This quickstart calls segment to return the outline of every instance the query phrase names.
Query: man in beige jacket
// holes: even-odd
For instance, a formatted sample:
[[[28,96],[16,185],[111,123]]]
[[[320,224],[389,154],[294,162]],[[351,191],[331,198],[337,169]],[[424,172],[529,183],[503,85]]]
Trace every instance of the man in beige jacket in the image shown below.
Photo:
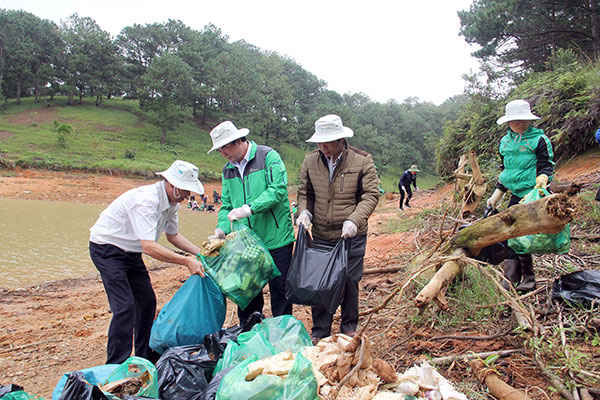
[[[368,218],[374,210],[379,200],[379,180],[373,160],[370,154],[348,145],[346,138],[353,137],[353,132],[350,128],[343,126],[341,118],[336,115],[327,115],[315,121],[315,133],[306,141],[318,144],[318,149],[307,154],[302,164],[297,198],[298,202],[298,213],[297,223],[308,229],[312,222],[312,234],[314,242],[333,246],[340,238],[347,239],[348,257],[348,276],[341,305],[341,333],[352,335],[356,331],[358,320],[358,308],[359,282],[362,277],[363,265],[367,236]],[[313,324],[312,333],[313,340],[330,336],[333,314],[328,313],[324,308],[313,306],[312,311]]]

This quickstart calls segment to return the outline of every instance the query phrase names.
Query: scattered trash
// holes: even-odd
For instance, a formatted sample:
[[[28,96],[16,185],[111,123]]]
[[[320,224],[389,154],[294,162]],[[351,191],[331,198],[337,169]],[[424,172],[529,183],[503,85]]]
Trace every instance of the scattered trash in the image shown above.
[[[69,374],[68,375],[61,394],[58,400],[108,400],[108,397],[104,395],[101,389],[97,386],[87,381],[86,380],[82,372],[76,371]]]
[[[594,301],[600,301],[600,270],[585,270],[563,275],[554,281],[552,289],[552,299],[560,300],[564,300],[568,303],[577,304],[585,304]]]
[[[211,277],[202,278],[198,275],[191,275],[177,291],[172,298],[161,310],[152,327],[149,345],[155,351],[161,354],[169,348],[173,347],[198,344],[203,343],[205,335],[219,331],[225,321],[226,307],[226,302],[221,292]]]
[[[107,365],[102,365],[71,372],[63,375],[55,387],[52,396],[52,400],[59,400],[62,394],[65,385],[70,375],[74,372],[79,372],[83,375],[83,379],[88,383],[92,385],[97,385],[106,382],[109,377],[120,364],[105,364]]]

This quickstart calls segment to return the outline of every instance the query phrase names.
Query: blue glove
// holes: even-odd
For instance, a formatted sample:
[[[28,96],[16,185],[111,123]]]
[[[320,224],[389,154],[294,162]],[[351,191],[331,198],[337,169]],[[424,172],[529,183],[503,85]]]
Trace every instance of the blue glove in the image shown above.
[[[599,128],[596,132],[595,136],[596,140],[598,143],[599,145],[600,143],[600,130]]]

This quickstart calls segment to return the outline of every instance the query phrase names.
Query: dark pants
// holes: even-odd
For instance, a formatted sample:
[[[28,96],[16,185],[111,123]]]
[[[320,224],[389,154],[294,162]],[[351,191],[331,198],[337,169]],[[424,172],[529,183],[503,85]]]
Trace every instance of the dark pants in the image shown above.
[[[90,242],[89,247],[91,259],[100,273],[107,296],[112,314],[113,314],[108,333],[107,356],[107,364],[119,364],[125,361],[131,354],[133,341],[136,355],[154,361],[157,354],[150,349],[149,340],[156,309],[156,298],[151,283],[149,275],[140,253],[126,252],[115,246],[108,244],[101,245]]]
[[[344,290],[341,306],[341,322],[340,331],[343,333],[352,333],[356,331],[358,323],[359,307],[359,282],[362,278],[364,257],[367,238],[365,234],[348,239],[348,278]],[[333,319],[333,314],[328,312],[325,308],[317,306],[311,306],[313,324],[312,333],[312,338],[323,338],[331,335],[331,327]],[[312,242],[316,244],[322,243],[330,246],[334,246],[335,242],[320,240],[316,238]]]
[[[412,192],[411,188],[409,183],[409,185],[398,185],[400,196],[399,208],[402,209],[404,204],[409,207],[409,202],[412,197]],[[407,196],[405,204],[404,202],[405,194],[405,190]]]
[[[285,283],[292,256],[293,246],[293,242],[280,248],[270,250],[270,253],[281,275],[269,281],[269,285],[271,301],[271,309],[273,317],[287,314],[292,315],[292,304],[287,301],[285,294]],[[243,310],[238,307],[238,316],[240,323],[246,320],[252,313],[257,311],[262,313],[264,302],[262,291],[248,304],[248,306]]]

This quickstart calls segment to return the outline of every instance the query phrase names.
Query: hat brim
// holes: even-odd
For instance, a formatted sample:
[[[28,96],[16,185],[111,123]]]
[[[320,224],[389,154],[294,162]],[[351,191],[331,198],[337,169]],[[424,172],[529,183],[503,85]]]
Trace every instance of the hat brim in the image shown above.
[[[200,181],[194,182],[181,182],[175,177],[169,174],[168,171],[164,171],[160,172],[156,172],[155,174],[161,176],[166,179],[169,183],[178,189],[196,193],[201,195],[204,194],[204,189],[202,184]]]
[[[342,130],[334,133],[330,135],[321,135],[316,132],[315,131],[310,138],[306,140],[306,142],[315,143],[325,143],[334,141],[342,138],[353,137],[353,130],[349,128],[344,126]]]
[[[498,125],[504,124],[504,123],[517,120],[537,120],[541,118],[531,113],[530,114],[512,115],[506,115],[498,119],[497,122]]]
[[[242,129],[238,129],[236,134],[230,138],[231,139],[226,142],[220,142],[217,144],[212,146],[212,148],[206,153],[208,154],[215,150],[224,146],[230,143],[239,138],[247,136],[249,133],[249,129],[247,128],[240,128]]]

